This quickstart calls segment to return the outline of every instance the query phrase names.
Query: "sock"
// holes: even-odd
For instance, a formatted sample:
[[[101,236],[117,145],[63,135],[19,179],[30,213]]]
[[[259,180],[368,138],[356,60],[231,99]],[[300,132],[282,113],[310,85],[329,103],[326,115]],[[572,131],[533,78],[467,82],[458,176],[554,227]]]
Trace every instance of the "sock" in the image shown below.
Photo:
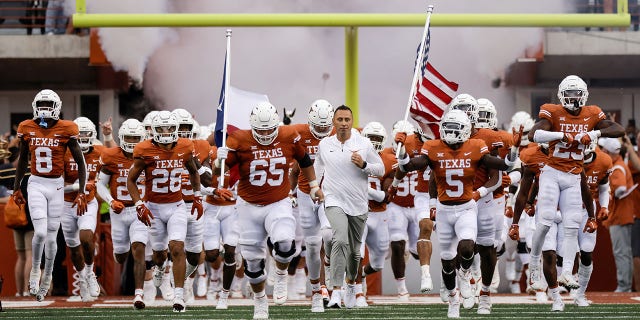
[[[568,228],[564,227],[564,237],[563,252],[562,256],[564,257],[562,265],[562,269],[570,274],[571,274],[573,269],[574,263],[574,258],[576,254],[578,246],[578,232],[579,232],[577,228]]]
[[[176,298],[183,298],[184,296],[184,288],[180,287],[175,287],[174,290],[174,294]]]
[[[211,280],[218,281],[220,280],[220,272],[222,268],[214,269],[212,266],[210,277]]]
[[[561,297],[559,291],[559,286],[554,287],[556,288],[549,288],[549,291],[551,294],[552,299],[555,300],[561,299]]]
[[[536,223],[536,230],[533,235],[532,245],[531,252],[532,260],[535,256],[540,257],[542,252],[542,246],[544,242],[544,239],[550,228],[549,226],[544,225],[540,223]]]
[[[134,295],[137,295],[144,296],[144,290],[142,289],[135,289]]]
[[[421,268],[422,275],[429,275],[430,277],[430,265],[426,264],[427,265],[422,265]]]
[[[481,289],[482,292],[490,292],[490,286],[489,286],[482,284]]]
[[[255,292],[254,295],[254,299],[257,299],[266,298],[266,294],[264,288],[263,290],[259,292]]]
[[[406,287],[406,281],[404,277],[403,278],[395,279],[396,281],[396,283],[398,294],[404,294],[408,293],[408,291]]]
[[[588,266],[586,266],[581,263],[580,262],[578,273],[578,282],[580,286],[577,290],[578,294],[585,294],[593,269],[593,263],[592,263]]]
[[[311,291],[314,292],[319,292],[321,290],[321,286],[319,282],[317,283],[311,283]]]
[[[186,264],[186,268],[185,277],[186,278],[190,277],[195,270],[196,270],[197,266],[198,265],[194,265],[190,264],[187,260]]]
[[[93,273],[94,272],[93,269],[93,263],[91,264],[85,264],[86,275],[89,275]]]
[[[200,263],[199,265],[198,263],[197,269],[198,275],[202,276],[207,274],[206,273],[206,272],[204,263]]]
[[[355,290],[356,294],[359,293],[363,293],[363,288],[362,283],[359,283],[355,284]]]

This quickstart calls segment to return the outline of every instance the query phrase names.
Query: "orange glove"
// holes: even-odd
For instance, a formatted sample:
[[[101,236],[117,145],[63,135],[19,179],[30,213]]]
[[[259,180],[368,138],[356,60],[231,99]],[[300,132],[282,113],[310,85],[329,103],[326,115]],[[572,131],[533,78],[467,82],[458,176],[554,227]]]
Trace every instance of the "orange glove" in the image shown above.
[[[397,143],[405,144],[406,139],[407,135],[405,132],[399,132],[395,134],[394,141]]]
[[[10,196],[13,197],[14,202],[18,205],[22,205],[26,204],[26,201],[23,195],[22,194],[21,190],[18,189]]]
[[[115,200],[112,200],[110,204],[110,208],[117,214],[119,214],[124,210],[125,206],[122,202],[114,199]]]
[[[504,215],[508,218],[513,218],[514,214],[513,209],[511,206],[506,206]]]
[[[533,217],[535,214],[535,206],[532,204],[526,204],[524,210],[524,211],[528,216]]]
[[[609,211],[608,208],[604,207],[601,207],[598,212],[596,216],[596,219],[599,221],[603,221],[607,220],[609,215]]]
[[[225,200],[230,201],[234,199],[234,195],[233,192],[225,188],[216,188],[214,191],[214,195],[224,199]]]
[[[84,215],[84,212],[85,214],[87,210],[87,206],[86,195],[83,193],[78,193],[76,197],[73,202],[72,208],[75,207],[77,208],[77,215],[80,216]]]
[[[588,218],[588,219],[585,225],[583,232],[588,233],[592,233],[596,231],[598,226],[595,218]]]
[[[517,241],[520,239],[519,236],[519,225],[517,224],[512,224],[509,229],[508,234],[511,239],[515,241]]]
[[[567,144],[568,145],[572,145],[574,142],[574,138],[572,134],[568,133],[564,133],[564,136],[561,141]]]
[[[519,147],[520,147],[523,134],[523,125],[522,125],[518,128],[520,129],[516,132],[515,128],[512,128],[512,132],[513,136],[514,146],[518,148]]]
[[[503,189],[509,187],[511,184],[511,179],[509,175],[507,174],[503,174],[502,177],[502,184],[501,186]]]
[[[395,187],[392,185],[390,185],[386,191],[385,200],[386,203],[390,203],[393,199],[395,196],[397,192],[397,187]]]
[[[430,220],[434,221],[435,223],[436,219],[436,209],[435,207],[431,207],[430,210]]]
[[[141,200],[139,200],[136,206],[137,215],[138,219],[139,220],[144,224],[148,226],[151,226],[151,222],[154,218],[153,214],[151,212]]]
[[[202,196],[200,192],[201,191],[196,191],[193,197],[193,201],[191,211],[192,216],[193,215],[195,211],[197,215],[196,220],[198,220],[202,217],[204,210],[203,211]]]

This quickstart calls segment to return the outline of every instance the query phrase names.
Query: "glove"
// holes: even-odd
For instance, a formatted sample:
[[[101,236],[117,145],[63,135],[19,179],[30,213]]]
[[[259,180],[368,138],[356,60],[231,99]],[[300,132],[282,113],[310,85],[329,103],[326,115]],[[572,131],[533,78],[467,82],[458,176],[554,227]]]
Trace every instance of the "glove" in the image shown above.
[[[197,215],[195,220],[199,220],[202,216],[204,211],[203,208],[202,200],[202,196],[201,192],[198,191],[194,192],[194,193],[192,206],[191,211],[192,216],[193,215],[195,211]]]
[[[139,200],[136,205],[137,216],[140,221],[144,224],[150,227],[151,226],[151,222],[154,218],[153,214],[151,212],[141,200]]]
[[[509,175],[507,174],[503,174],[502,177],[502,183],[501,188],[504,188],[502,189],[509,187],[511,184],[511,179]]]
[[[588,219],[585,225],[583,232],[588,233],[592,233],[596,231],[598,226],[595,218],[588,218]]]
[[[229,148],[225,147],[221,147],[217,149],[217,159],[223,160],[228,158]]]
[[[216,196],[217,196],[225,200],[230,201],[234,200],[234,196],[233,192],[228,189],[224,188],[217,188],[213,191],[213,195]]]
[[[86,195],[83,193],[79,193],[76,197],[73,202],[72,208],[75,207],[77,208],[77,215],[80,216],[84,215],[84,212],[85,214],[87,210],[87,206]]]
[[[509,218],[513,218],[514,214],[513,209],[514,208],[510,206],[506,206],[504,216],[505,214],[505,217]]]
[[[564,133],[564,137],[560,140],[563,142],[568,145],[572,145],[574,141],[574,136],[569,133]]]
[[[575,138],[576,141],[580,141],[578,142],[583,145],[588,145],[593,141],[597,140],[599,136],[599,131],[589,131],[587,132],[582,132],[576,135]]]
[[[430,220],[434,221],[435,223],[436,219],[436,208],[434,207],[432,207],[428,210],[430,210]]]
[[[517,132],[514,127],[513,129],[512,127],[512,132],[513,136],[514,146],[518,148],[519,146],[520,148],[522,138],[523,136],[523,125],[520,125],[519,129]]]
[[[16,190],[11,196],[16,204],[18,205],[22,205],[26,204],[26,201],[23,195],[22,194],[21,190]]]
[[[112,200],[110,204],[110,208],[117,214],[119,214],[123,211],[125,207],[123,203],[120,201],[116,200]]]
[[[394,141],[399,144],[403,144],[404,145],[406,140],[407,134],[404,132],[397,132],[394,138]]]
[[[535,206],[532,204],[527,203],[525,206],[524,211],[528,216],[533,217],[535,214]]]
[[[519,234],[519,225],[517,224],[512,224],[509,229],[508,234],[511,239],[515,241],[517,241],[520,239]]]
[[[608,208],[604,207],[601,207],[598,212],[596,216],[597,221],[604,221],[608,219],[609,212]]]
[[[296,197],[291,194],[289,196],[289,200],[290,198],[292,208],[296,208],[298,205],[297,201],[297,197]]]
[[[392,201],[396,194],[398,189],[397,186],[395,187],[392,185],[390,185],[387,190],[386,192],[385,199],[384,198],[385,203],[389,203]]]

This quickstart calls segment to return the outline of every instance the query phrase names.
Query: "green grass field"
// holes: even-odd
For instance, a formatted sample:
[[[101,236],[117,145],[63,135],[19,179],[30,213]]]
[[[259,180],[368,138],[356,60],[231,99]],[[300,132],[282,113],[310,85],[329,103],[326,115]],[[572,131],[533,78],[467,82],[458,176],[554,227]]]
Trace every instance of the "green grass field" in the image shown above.
[[[211,307],[197,307],[189,308],[186,313],[179,314],[171,312],[168,307],[162,308],[148,308],[141,312],[126,308],[57,308],[11,309],[0,313],[0,319],[119,319],[124,320],[148,318],[183,319],[252,319],[252,307],[233,307],[223,312]],[[640,304],[597,304],[587,308],[580,308],[567,304],[564,313],[550,313],[550,304],[515,305],[511,304],[494,304],[492,314],[487,316],[478,316],[474,310],[461,310],[461,318],[524,319],[640,319]],[[324,314],[312,314],[307,306],[270,306],[270,313],[271,319],[446,319],[447,306],[443,304],[437,305],[383,305],[371,306],[365,309],[338,310],[328,309]]]

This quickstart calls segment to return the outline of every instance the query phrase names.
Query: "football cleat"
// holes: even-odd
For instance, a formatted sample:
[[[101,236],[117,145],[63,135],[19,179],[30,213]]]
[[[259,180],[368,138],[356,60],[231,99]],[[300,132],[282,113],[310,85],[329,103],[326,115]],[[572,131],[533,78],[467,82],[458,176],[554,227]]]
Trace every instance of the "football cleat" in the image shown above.
[[[135,297],[133,301],[133,305],[135,310],[141,310],[145,308],[145,303],[143,297],[140,295],[135,295]]]
[[[266,296],[264,296],[260,298],[254,298],[254,312],[253,319],[268,319],[269,317],[269,308],[268,301]]]
[[[216,309],[219,310],[224,310],[228,309],[228,303],[229,291],[222,289],[219,293],[218,302],[217,300]]]
[[[320,313],[324,312],[324,303],[322,295],[320,292],[315,292],[312,295],[311,313]]]
[[[186,311],[186,304],[184,300],[180,298],[174,298],[173,301],[173,312],[176,312],[181,313]]]

